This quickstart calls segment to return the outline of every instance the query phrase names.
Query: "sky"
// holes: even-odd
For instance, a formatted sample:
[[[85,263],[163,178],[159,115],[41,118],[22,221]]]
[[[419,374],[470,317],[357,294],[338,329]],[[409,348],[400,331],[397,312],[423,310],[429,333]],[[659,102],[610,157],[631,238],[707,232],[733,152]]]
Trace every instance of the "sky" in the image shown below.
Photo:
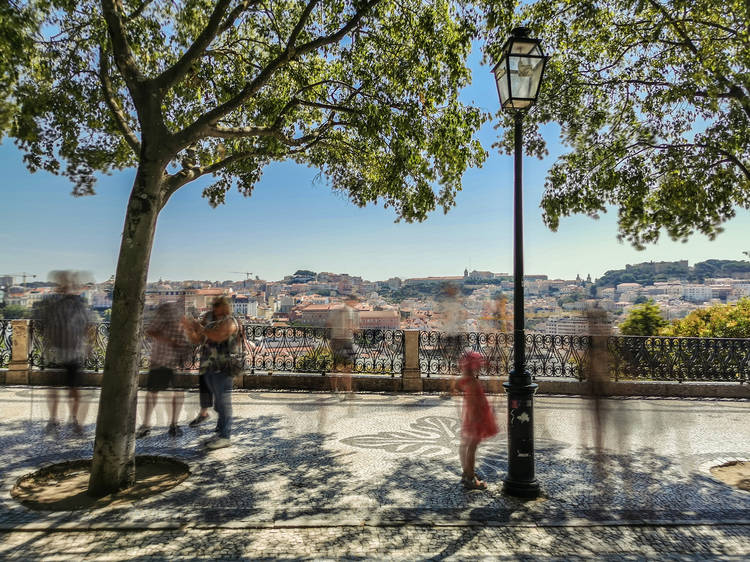
[[[498,134],[488,122],[480,132],[480,141],[491,152],[483,168],[467,171],[455,206],[446,216],[438,209],[423,223],[395,223],[394,210],[380,206],[356,207],[318,178],[318,171],[289,162],[269,166],[249,199],[232,191],[225,205],[212,209],[200,194],[211,178],[190,183],[174,195],[159,217],[148,280],[169,279],[241,280],[245,271],[272,281],[301,269],[360,275],[369,280],[462,274],[464,268],[512,273],[512,157],[490,150]],[[45,281],[48,272],[57,269],[90,270],[98,282],[114,274],[127,199],[135,173],[133,169],[99,178],[96,196],[74,198],[68,180],[43,172],[29,173],[12,141],[6,138],[0,146],[0,275],[28,272]],[[552,124],[542,130],[551,153],[545,160],[524,159],[525,273],[548,275],[552,278],[598,277],[608,270],[646,261],[689,259],[691,264],[708,259],[743,259],[742,251],[749,250],[750,212],[741,210],[714,242],[695,234],[686,244],[665,239],[641,252],[617,240],[616,209],[595,220],[581,215],[563,219],[557,233],[543,226],[540,207],[546,171],[565,149],[559,142],[559,130]],[[498,106],[497,94],[489,68],[480,64],[481,54],[475,51],[469,61],[474,79],[462,97],[493,113]]]

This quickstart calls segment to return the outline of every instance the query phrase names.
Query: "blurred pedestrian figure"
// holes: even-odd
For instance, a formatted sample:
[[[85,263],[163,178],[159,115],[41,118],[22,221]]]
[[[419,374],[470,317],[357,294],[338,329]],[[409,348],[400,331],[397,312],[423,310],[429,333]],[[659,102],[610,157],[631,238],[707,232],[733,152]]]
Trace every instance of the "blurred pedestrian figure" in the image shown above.
[[[578,368],[586,368],[585,376],[587,385],[587,392],[592,400],[592,406],[594,437],[594,445],[596,452],[596,460],[595,469],[597,476],[604,478],[606,472],[603,459],[604,443],[604,432],[607,424],[604,399],[606,395],[606,386],[609,381],[611,360],[608,345],[608,341],[611,334],[611,324],[608,319],[607,311],[595,306],[586,309],[584,314],[587,322],[587,332],[589,336],[589,363],[582,365]]]
[[[241,330],[238,321],[231,315],[231,306],[227,297],[219,296],[213,303],[212,310],[199,321],[185,319],[184,323],[188,337],[194,344],[201,344],[200,355],[200,374],[204,376],[205,383],[213,398],[213,406],[218,415],[218,421],[216,431],[218,435],[205,442],[205,446],[211,450],[229,446],[230,442],[232,415],[231,396],[233,377],[241,368],[237,363],[237,358],[243,351],[241,343]],[[202,403],[199,418],[208,416],[206,409]]]
[[[445,351],[445,355],[449,362],[449,366],[457,366],[464,350],[464,337],[463,332],[465,332],[467,315],[458,287],[451,284],[447,284],[442,287],[438,296],[439,308],[442,318],[442,329],[444,333]],[[451,372],[456,372],[451,368]]]
[[[353,295],[347,295],[341,305],[334,308],[330,311],[328,318],[328,325],[330,342],[333,359],[332,371],[341,375],[332,374],[331,379],[332,391],[338,392],[339,378],[343,384],[346,391],[351,397],[352,387],[352,378],[351,374],[354,370],[356,353],[354,346],[354,332],[359,329],[359,317],[355,308],[358,301],[357,297]]]
[[[480,442],[497,434],[498,429],[493,411],[486,397],[478,377],[481,369],[485,362],[484,358],[477,352],[467,352],[460,358],[459,365],[461,375],[459,379],[454,382],[454,394],[457,390],[463,394],[462,421],[462,432],[459,453],[462,470],[462,484],[467,489],[486,489],[486,483],[480,480],[475,473],[475,465],[476,451]]]
[[[157,307],[154,317],[146,329],[146,335],[152,339],[150,358],[150,370],[147,376],[147,391],[143,423],[136,434],[136,439],[148,436],[151,431],[150,421],[160,391],[164,391],[174,386],[174,376],[178,370],[183,369],[192,352],[192,344],[188,341],[183,324],[183,309],[175,302],[166,302]],[[171,398],[171,414],[168,432],[170,436],[175,437],[183,434],[178,425],[179,416],[184,400],[184,392],[173,390]]]
[[[71,271],[52,271],[49,276],[56,285],[55,292],[42,300],[39,306],[39,316],[42,334],[45,344],[44,351],[46,364],[51,367],[65,369],[65,383],[68,388],[69,408],[73,430],[78,434],[84,433],[80,421],[85,419],[85,412],[79,412],[81,401],[80,387],[82,370],[87,352],[87,343],[92,323],[89,310],[81,296],[74,291],[79,288],[83,278],[82,274]],[[48,395],[48,403],[50,415],[47,432],[59,430],[58,413],[59,398],[57,389],[51,389]]]
[[[208,410],[214,405],[214,400],[208,385],[206,381],[206,377],[205,373],[201,372],[199,374],[199,400],[200,410],[198,414],[189,424],[190,427],[196,427],[201,424],[209,418]]]
[[[206,421],[209,417],[208,411],[214,404],[211,392],[206,382],[206,377],[203,372],[199,372],[199,400],[200,410],[198,414],[188,425],[191,427],[196,427]],[[199,312],[193,307],[188,311],[189,319],[195,319]]]

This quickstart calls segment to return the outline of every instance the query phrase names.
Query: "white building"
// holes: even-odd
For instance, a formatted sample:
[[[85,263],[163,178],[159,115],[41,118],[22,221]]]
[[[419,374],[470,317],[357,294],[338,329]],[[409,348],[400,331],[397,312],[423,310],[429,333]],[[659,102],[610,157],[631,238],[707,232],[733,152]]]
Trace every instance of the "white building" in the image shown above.
[[[544,333],[552,335],[559,335],[576,336],[605,334],[612,333],[613,329],[613,324],[611,320],[590,319],[584,316],[568,316],[548,319],[544,327]]]
[[[710,286],[696,284],[682,285],[682,297],[686,300],[699,303],[708,301],[712,298],[713,292]]]
[[[616,292],[620,294],[633,291],[640,292],[643,288],[641,284],[637,283],[621,283],[616,286]]]
[[[235,295],[232,301],[233,313],[238,316],[245,316],[256,317],[258,313],[258,302],[245,295]]]
[[[628,291],[621,294],[620,300],[626,302],[633,303],[641,296],[639,291]]]

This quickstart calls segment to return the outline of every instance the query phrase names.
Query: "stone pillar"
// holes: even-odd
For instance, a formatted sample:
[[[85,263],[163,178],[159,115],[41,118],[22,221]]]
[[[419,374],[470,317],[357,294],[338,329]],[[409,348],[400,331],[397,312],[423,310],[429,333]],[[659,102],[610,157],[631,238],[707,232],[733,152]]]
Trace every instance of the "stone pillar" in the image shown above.
[[[6,376],[6,384],[29,384],[30,365],[29,364],[30,338],[30,320],[11,320],[12,335],[11,360]]]
[[[402,390],[408,392],[421,392],[423,387],[419,362],[419,330],[404,330],[404,366],[402,376]]]

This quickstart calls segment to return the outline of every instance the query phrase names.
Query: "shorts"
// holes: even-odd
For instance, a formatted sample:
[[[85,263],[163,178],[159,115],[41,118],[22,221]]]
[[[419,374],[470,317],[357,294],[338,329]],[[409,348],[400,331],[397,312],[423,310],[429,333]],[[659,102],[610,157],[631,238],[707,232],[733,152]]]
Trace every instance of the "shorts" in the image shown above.
[[[65,380],[66,386],[71,387],[77,387],[82,386],[82,377],[81,364],[77,362],[69,362],[61,365],[61,366],[65,371]]]
[[[332,339],[330,343],[333,356],[333,361],[334,365],[347,364],[354,364],[355,353],[352,340],[348,339]]]
[[[147,375],[146,388],[147,390],[156,392],[157,391],[165,390],[173,385],[174,377],[174,370],[166,367],[155,367],[150,370]]]

